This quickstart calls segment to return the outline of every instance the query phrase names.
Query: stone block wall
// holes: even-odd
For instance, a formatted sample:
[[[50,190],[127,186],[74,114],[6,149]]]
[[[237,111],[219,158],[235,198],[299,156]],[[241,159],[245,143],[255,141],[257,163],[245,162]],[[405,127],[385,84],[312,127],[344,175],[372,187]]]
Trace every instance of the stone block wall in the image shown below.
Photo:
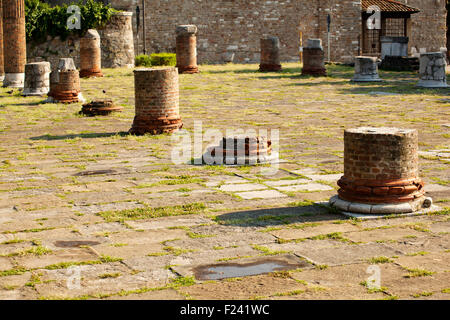
[[[413,7],[417,7],[422,12],[412,15],[412,25],[411,32],[410,47],[416,47],[417,51],[421,48],[426,48],[427,52],[438,51],[442,47],[446,47],[446,32],[447,28],[446,23],[447,15],[446,4],[446,0],[399,0],[402,2]]]
[[[134,66],[134,54],[133,33],[131,25],[131,14],[125,13],[119,13],[114,15],[106,26],[98,30],[101,39],[102,61],[102,67],[111,68],[125,66],[131,67]],[[57,66],[60,58],[72,58],[78,68],[80,65],[80,38],[77,36],[70,36],[63,41],[58,37],[53,38],[49,37],[45,43],[27,43],[27,61],[31,62],[43,60],[50,62],[53,70]]]

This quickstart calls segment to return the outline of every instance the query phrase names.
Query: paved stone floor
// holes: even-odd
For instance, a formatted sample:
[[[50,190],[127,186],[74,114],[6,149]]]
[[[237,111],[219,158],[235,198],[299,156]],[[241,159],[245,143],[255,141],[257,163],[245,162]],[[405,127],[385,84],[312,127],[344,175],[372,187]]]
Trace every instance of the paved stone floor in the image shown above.
[[[88,99],[112,98],[125,111],[105,117],[83,117],[77,114],[82,105],[42,104],[42,98],[22,96],[16,91],[0,88],[0,299],[409,299],[450,299],[450,144],[450,103],[449,90],[416,89],[417,74],[381,72],[384,83],[351,84],[352,68],[330,65],[328,78],[303,78],[296,63],[285,64],[283,73],[257,73],[257,65],[201,66],[201,74],[180,76],[180,110],[185,129],[192,133],[195,120],[203,120],[203,129],[219,129],[224,135],[227,128],[279,129],[281,162],[275,175],[264,175],[265,166],[222,167],[171,163],[171,151],[175,143],[169,135],[135,137],[126,134],[134,115],[133,71],[125,69],[104,70],[105,78],[82,80],[83,95]],[[441,210],[424,216],[369,220],[349,219],[315,202],[327,200],[336,193],[336,181],[343,171],[343,129],[367,125],[415,128],[419,130],[421,175],[427,183],[427,190]],[[202,280],[198,270],[212,264],[239,268],[282,261],[291,263],[289,270],[218,280]],[[370,281],[375,274],[380,278],[380,287],[373,288]]]

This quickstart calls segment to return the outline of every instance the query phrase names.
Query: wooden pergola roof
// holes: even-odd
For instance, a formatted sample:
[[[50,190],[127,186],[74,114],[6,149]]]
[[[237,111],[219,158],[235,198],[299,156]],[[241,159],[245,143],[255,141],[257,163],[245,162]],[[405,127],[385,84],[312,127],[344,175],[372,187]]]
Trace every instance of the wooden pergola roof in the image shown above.
[[[371,6],[378,6],[382,12],[410,13],[411,14],[420,12],[420,10],[416,8],[406,5],[397,1],[389,0],[362,0],[362,9],[365,13]]]

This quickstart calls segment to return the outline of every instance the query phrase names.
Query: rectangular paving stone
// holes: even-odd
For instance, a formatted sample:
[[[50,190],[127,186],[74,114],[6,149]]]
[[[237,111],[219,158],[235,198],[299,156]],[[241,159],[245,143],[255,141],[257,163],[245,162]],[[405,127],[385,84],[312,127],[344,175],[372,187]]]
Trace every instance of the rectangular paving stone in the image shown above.
[[[37,268],[44,268],[50,265],[66,262],[78,262],[98,260],[99,259],[98,255],[94,253],[91,249],[87,248],[79,248],[75,249],[67,249],[56,251],[50,254],[44,255],[38,257],[34,256],[28,256],[15,258],[18,264],[28,269]]]
[[[288,240],[301,239],[308,238],[320,235],[324,235],[332,233],[340,232],[344,232],[357,231],[361,229],[349,223],[345,223],[343,224],[320,224],[319,226],[311,227],[306,227],[301,229],[293,228],[288,228],[280,230],[272,231],[269,233],[278,238]]]
[[[226,184],[219,187],[219,190],[227,192],[234,192],[251,191],[258,190],[267,189],[267,187],[263,185],[259,184],[246,183],[244,184]]]
[[[9,258],[5,257],[0,257],[0,271],[8,270],[13,268],[13,265]]]
[[[437,253],[436,252],[425,254],[424,255],[420,254],[412,256],[401,256],[394,259],[396,263],[400,265],[405,268],[412,269],[418,269],[430,271],[435,272],[450,272],[450,252],[444,252],[446,251]],[[450,288],[450,282],[449,285]]]
[[[297,179],[293,180],[286,180],[268,181],[263,182],[267,185],[274,187],[279,186],[296,185],[301,184],[305,184],[310,182],[310,180],[304,179]]]
[[[350,264],[365,261],[370,258],[382,256],[389,257],[396,256],[402,253],[383,244],[377,243],[371,243],[369,244],[363,244],[359,245],[351,244],[345,244],[339,247],[316,249],[315,250],[301,249],[294,251],[294,253],[301,256],[318,265],[337,265]]]
[[[172,227],[185,226],[193,226],[206,223],[211,223],[210,219],[200,216],[196,216],[190,215],[192,216],[178,217],[168,217],[156,219],[148,220],[131,220],[126,222],[135,229],[140,230],[152,230],[163,229]]]
[[[323,175],[317,174],[305,174],[305,176],[314,181],[320,181],[333,182],[337,182],[343,175],[343,173],[338,173],[340,174],[327,174]]]
[[[243,192],[235,193],[242,198],[247,200],[256,199],[262,199],[279,198],[283,198],[288,196],[275,190],[262,190],[262,191]]]
[[[274,187],[274,188],[281,191],[289,192],[306,191],[310,192],[319,191],[326,191],[333,190],[333,188],[327,185],[316,183],[307,183],[309,184],[295,185],[288,186]]]
[[[348,233],[344,234],[345,237],[355,242],[367,242],[384,241],[406,239],[412,237],[425,237],[427,233],[417,231],[410,228],[389,228],[385,229],[378,229],[365,231],[353,232]]]

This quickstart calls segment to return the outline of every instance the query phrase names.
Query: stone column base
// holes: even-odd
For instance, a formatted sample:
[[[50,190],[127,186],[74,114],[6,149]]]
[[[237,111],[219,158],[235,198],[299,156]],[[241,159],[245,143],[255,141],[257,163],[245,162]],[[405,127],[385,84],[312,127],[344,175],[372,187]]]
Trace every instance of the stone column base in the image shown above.
[[[450,87],[447,83],[441,81],[431,80],[420,80],[417,85],[417,87],[430,88],[446,88]]]
[[[186,67],[180,66],[175,66],[178,68],[178,72],[181,74],[192,74],[199,73],[199,70],[197,66],[184,66]]]
[[[302,75],[317,76],[327,76],[327,73],[326,68],[310,68],[304,67],[302,70]]]
[[[379,75],[370,76],[368,75],[355,75],[353,79],[349,81],[354,82],[380,82],[384,81],[379,77]]]
[[[19,88],[23,88],[24,87],[25,73],[6,73],[3,82],[3,87]]]
[[[165,133],[172,133],[176,132],[183,127],[183,124],[181,118],[165,118],[153,119],[143,116],[135,116],[132,127],[129,131],[130,134],[139,135],[143,135],[147,133],[153,135],[157,135]]]
[[[91,70],[81,70],[79,74],[81,78],[101,77],[103,77],[103,73],[101,71]]]
[[[273,72],[280,71],[282,70],[282,66],[279,64],[260,64],[259,69],[259,71],[264,72]]]
[[[329,201],[330,206],[334,207],[341,211],[346,212],[358,213],[363,214],[395,214],[410,213],[418,211],[422,209],[431,207],[432,203],[432,199],[428,197],[422,197],[410,202],[405,203],[387,204],[372,204],[353,202],[347,201],[342,199],[337,196],[333,196]]]
[[[30,89],[27,88],[26,87],[22,93],[22,96],[42,96],[48,94],[49,90],[49,88]]]

